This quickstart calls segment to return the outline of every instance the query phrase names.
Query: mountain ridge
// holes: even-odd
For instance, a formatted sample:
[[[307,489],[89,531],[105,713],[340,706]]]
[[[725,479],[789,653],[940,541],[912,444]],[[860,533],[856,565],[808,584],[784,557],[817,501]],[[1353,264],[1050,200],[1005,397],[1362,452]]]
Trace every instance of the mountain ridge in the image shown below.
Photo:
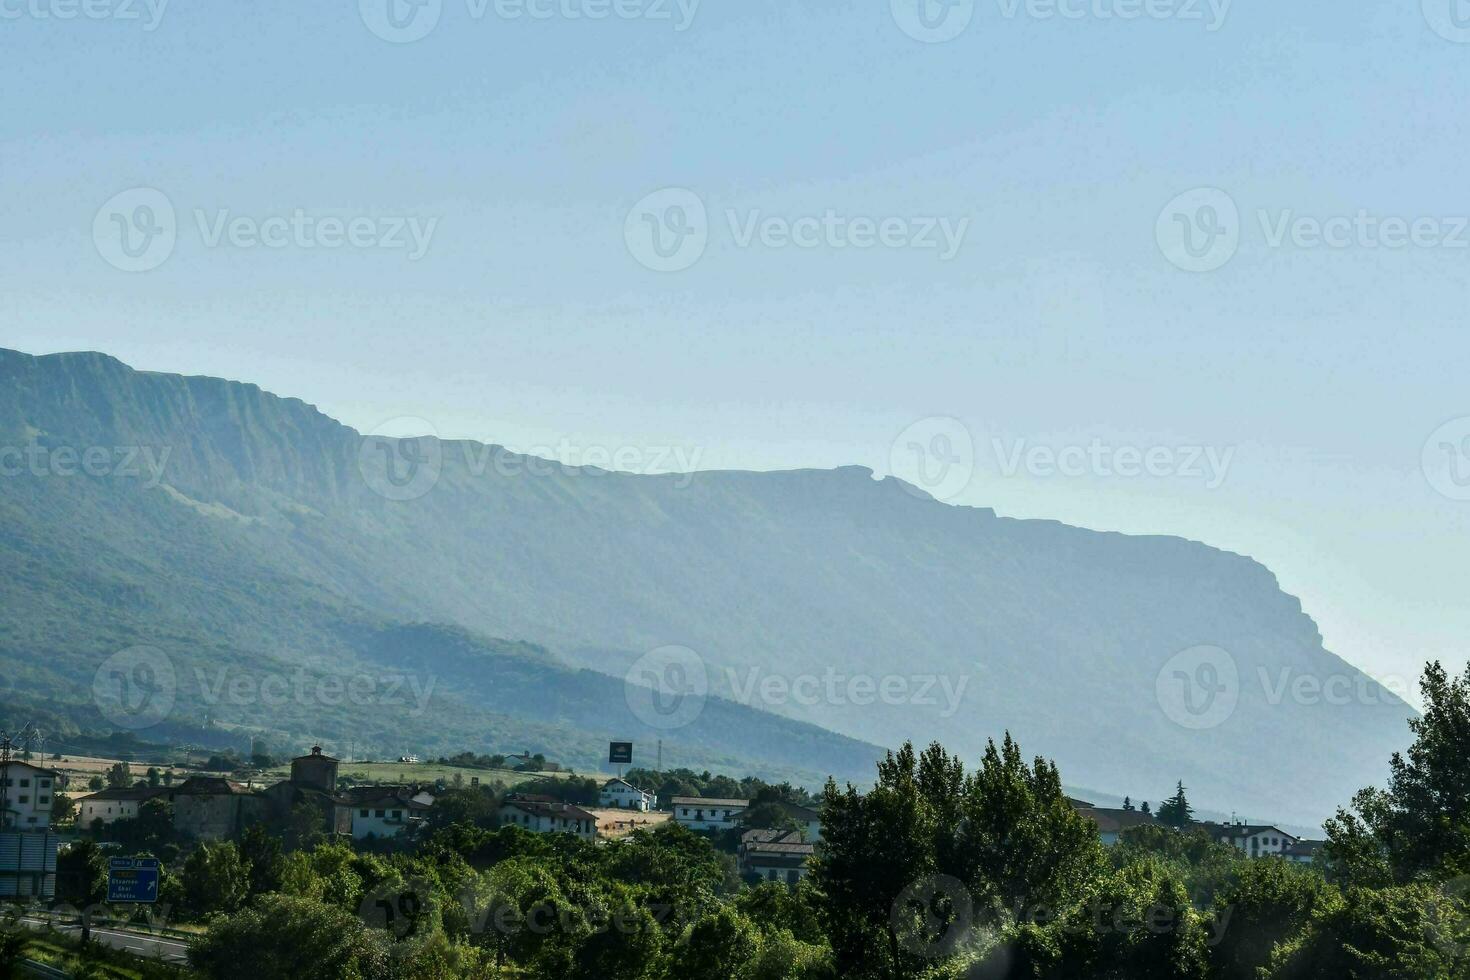
[[[107,354],[55,355],[54,362],[0,352],[0,435],[14,442],[33,428],[79,445],[124,437],[169,453],[166,484],[207,511],[170,501],[184,513],[150,518],[197,531],[201,521],[265,567],[399,621],[441,622],[548,645],[570,664],[619,676],[649,651],[676,644],[697,652],[715,694],[729,697],[731,677],[797,681],[835,669],[879,679],[932,675],[966,687],[963,703],[946,716],[945,705],[770,702],[753,705],[880,745],[938,738],[969,754],[1008,728],[1031,750],[1057,758],[1069,783],[1113,786],[1142,799],[1162,793],[1179,777],[1200,784],[1204,804],[1313,823],[1379,774],[1380,762],[1405,739],[1409,707],[1387,695],[1382,704],[1273,704],[1260,679],[1282,669],[1315,678],[1366,676],[1323,647],[1319,629],[1268,568],[1247,556],[1168,535],[1133,535],[999,516],[990,508],[952,507],[865,467],[643,476],[543,462],[471,439],[411,443],[439,453],[436,477],[421,495],[394,501],[383,478],[406,443],[363,436],[307,402],[224,379],[137,372]],[[1215,729],[1194,732],[1163,718],[1154,685],[1171,656],[1207,644],[1226,649],[1240,669],[1240,706]],[[1330,764],[1304,773],[1256,772],[1261,760],[1288,752]],[[270,634],[264,606],[239,628]],[[241,526],[221,526],[214,505],[248,518]],[[1206,768],[1198,759],[1222,752],[1230,764]],[[153,505],[122,515],[135,526]]]

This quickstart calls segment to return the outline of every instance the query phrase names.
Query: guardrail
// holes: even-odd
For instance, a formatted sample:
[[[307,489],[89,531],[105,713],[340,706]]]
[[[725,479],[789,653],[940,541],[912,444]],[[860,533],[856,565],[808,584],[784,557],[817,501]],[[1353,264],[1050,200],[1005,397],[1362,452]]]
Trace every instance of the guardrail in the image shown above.
[[[45,978],[49,980],[70,980],[71,975],[58,968],[32,960],[22,959],[17,965],[28,974]]]

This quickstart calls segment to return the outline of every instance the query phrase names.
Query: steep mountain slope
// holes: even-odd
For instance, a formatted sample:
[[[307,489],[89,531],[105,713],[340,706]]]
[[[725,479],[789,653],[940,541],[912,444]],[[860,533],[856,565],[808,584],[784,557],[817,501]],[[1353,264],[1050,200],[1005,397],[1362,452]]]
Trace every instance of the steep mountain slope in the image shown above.
[[[207,637],[201,644],[286,661],[371,657],[359,631],[415,622],[451,623],[477,634],[535,640],[571,662],[619,676],[645,652],[674,645],[690,648],[670,678],[706,677],[712,691],[879,744],[938,738],[967,753],[1009,727],[1028,750],[1057,757],[1069,782],[1156,798],[1182,777],[1202,805],[1308,824],[1381,773],[1388,753],[1404,741],[1409,708],[1324,649],[1314,624],[1259,563],[1180,539],[1107,534],[939,504],[895,480],[875,481],[867,470],[636,476],[540,464],[495,448],[460,442],[366,440],[303,403],[232,382],[136,372],[101,354],[36,357],[0,352],[0,447],[142,447],[159,475],[53,476],[54,462],[0,480],[0,556],[19,570],[4,585],[7,649],[20,652],[31,636],[60,653],[39,670],[56,683],[95,671],[98,653],[121,644]],[[1201,644],[1222,648],[1239,681],[1220,695],[1239,704],[1211,727],[1198,728],[1158,687],[1200,681],[1207,700],[1220,674],[1170,659]],[[721,729],[705,711],[686,728],[655,728],[673,743]],[[1299,677],[1355,692],[1344,698],[1292,694]],[[724,730],[722,752],[759,758],[776,746],[737,752],[747,732]],[[454,697],[488,708],[489,691],[461,683]],[[852,763],[865,750],[849,743],[831,754]],[[811,768],[849,769],[809,754]]]

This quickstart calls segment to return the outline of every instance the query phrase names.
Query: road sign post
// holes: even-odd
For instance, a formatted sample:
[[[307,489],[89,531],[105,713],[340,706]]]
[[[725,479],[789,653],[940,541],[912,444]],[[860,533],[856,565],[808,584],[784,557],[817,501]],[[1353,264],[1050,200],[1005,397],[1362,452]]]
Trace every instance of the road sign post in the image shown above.
[[[107,903],[132,904],[155,904],[158,900],[160,866],[157,858],[110,858],[108,865]]]

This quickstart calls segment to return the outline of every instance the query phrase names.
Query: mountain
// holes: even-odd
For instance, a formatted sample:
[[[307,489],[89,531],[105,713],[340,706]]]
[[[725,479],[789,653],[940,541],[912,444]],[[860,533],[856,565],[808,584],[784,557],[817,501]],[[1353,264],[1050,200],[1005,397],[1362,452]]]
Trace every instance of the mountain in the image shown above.
[[[938,503],[905,483],[857,469],[643,476],[551,464],[471,442],[366,438],[304,403],[230,381],[138,372],[103,354],[0,355],[0,469],[0,555],[7,569],[0,654],[49,691],[89,684],[104,655],[135,643],[159,647],[188,664],[329,670],[396,663],[451,679],[443,736],[469,737],[478,712],[577,733],[569,742],[662,737],[679,765],[697,757],[863,776],[877,745],[937,739],[968,755],[1009,729],[1028,751],[1056,758],[1068,782],[1156,800],[1182,778],[1197,805],[1301,824],[1312,824],[1385,771],[1388,753],[1406,742],[1409,707],[1324,648],[1317,627],[1260,563],[1183,539],[1105,533]],[[629,671],[695,692],[648,725],[631,715],[622,677]],[[67,451],[94,456],[93,476],[62,465]],[[289,705],[259,712],[264,724],[303,714]],[[400,722],[387,713],[374,721],[383,737]]]

